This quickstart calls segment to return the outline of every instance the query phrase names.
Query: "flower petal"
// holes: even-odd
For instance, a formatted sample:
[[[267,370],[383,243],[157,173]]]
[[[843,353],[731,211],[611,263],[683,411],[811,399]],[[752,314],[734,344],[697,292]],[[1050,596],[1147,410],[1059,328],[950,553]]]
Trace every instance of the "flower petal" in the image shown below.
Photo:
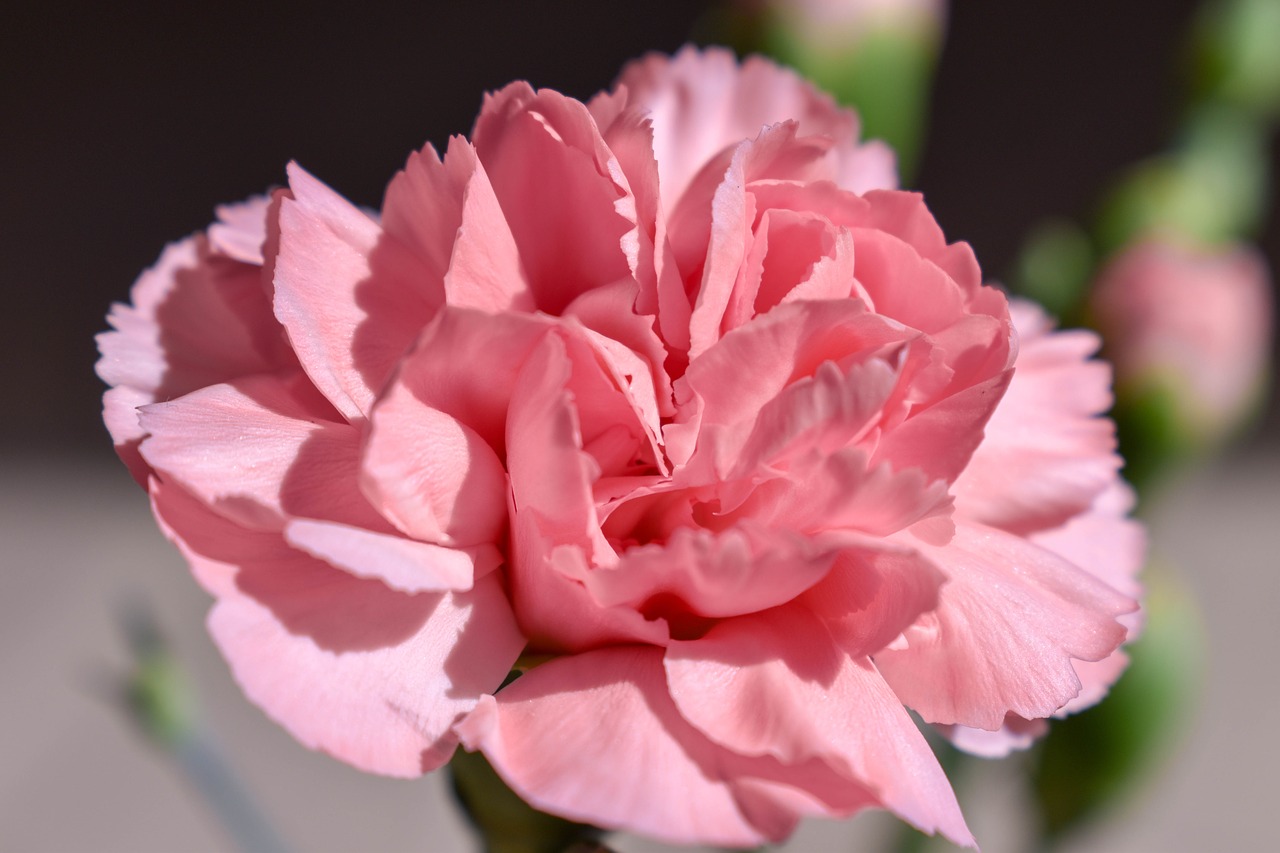
[[[622,170],[605,145],[586,106],[549,89],[535,91],[524,83],[515,83],[486,98],[473,133],[474,146],[519,249],[521,262],[539,309],[556,315],[577,296],[593,288],[631,275],[622,239],[636,228],[634,204]]]
[[[1015,373],[1003,398],[987,423],[983,440],[955,485],[958,511],[978,522],[1021,534],[1058,526],[1087,509],[1098,494],[1114,481],[1121,461],[1115,454],[1114,424],[1100,416],[1111,406],[1110,371],[1103,363],[1088,360],[1100,343],[1094,334],[1082,331],[1052,333],[1042,311],[1020,301],[1012,315],[1021,335]]]
[[[416,253],[432,276],[433,285],[444,289],[448,304],[490,311],[533,309],[533,300],[523,275],[515,242],[487,176],[471,145],[460,137],[452,137],[443,162],[430,145],[410,157],[404,169],[389,183],[382,211],[382,225],[385,231]]]
[[[486,575],[501,563],[501,555],[493,545],[464,549],[449,548],[337,523],[295,518],[284,527],[284,539],[292,546],[360,578],[376,578],[396,590],[409,593],[428,592],[465,591],[473,588],[474,577]]]
[[[813,613],[802,607],[783,607],[764,613],[722,621],[700,640],[672,641],[664,658],[671,694],[682,715],[713,741],[744,755],[772,755],[788,765],[814,758],[824,760],[843,776],[877,792],[882,804],[927,833],[940,830],[957,844],[973,844],[945,774],[918,729],[868,658],[846,656]]]
[[[509,786],[536,808],[603,827],[635,831],[666,842],[748,846],[786,837],[797,820],[763,796],[753,796],[750,820],[736,797],[734,757],[707,740],[681,717],[667,694],[659,649],[613,647],[556,659],[531,670],[481,705],[455,728],[467,749],[482,751]]]
[[[457,743],[451,725],[474,708],[481,695],[497,689],[523,645],[495,575],[482,578],[470,593],[406,595],[371,580],[360,580],[284,547],[274,553],[262,550],[256,563],[243,565],[236,581],[240,593],[220,600],[209,616],[209,629],[245,694],[305,745],[329,753],[365,771],[395,776],[415,776],[445,764]]]
[[[473,430],[451,416],[424,404],[399,375],[373,409],[362,462],[361,483],[370,502],[402,531],[415,539],[451,546],[464,546],[496,542],[507,521],[507,479],[501,463],[491,447]]]
[[[919,545],[919,549],[949,577],[937,609],[905,632],[907,648],[888,647],[875,655],[876,664],[900,698],[929,722],[966,725],[989,730],[999,729],[1010,712],[1029,719],[1050,716],[1078,694],[1081,688],[1072,660],[1102,660],[1124,640],[1125,629],[1115,618],[1136,608],[1135,602],[1065,560],[1015,535],[959,521],[954,539],[946,546]]]
[[[398,360],[443,301],[444,293],[421,260],[388,235],[370,217],[294,164],[289,167],[290,194],[281,201],[279,217],[279,250],[275,260],[274,311],[288,333],[291,344],[312,382],[348,420],[361,420]]]
[[[251,377],[201,389],[178,399],[143,408],[140,423],[150,436],[141,444],[141,454],[153,468],[176,481],[218,511],[250,527],[279,530],[287,517],[307,517],[346,522],[377,530],[391,529],[359,493],[359,433],[354,427],[332,420],[337,414],[297,370],[292,375]]]

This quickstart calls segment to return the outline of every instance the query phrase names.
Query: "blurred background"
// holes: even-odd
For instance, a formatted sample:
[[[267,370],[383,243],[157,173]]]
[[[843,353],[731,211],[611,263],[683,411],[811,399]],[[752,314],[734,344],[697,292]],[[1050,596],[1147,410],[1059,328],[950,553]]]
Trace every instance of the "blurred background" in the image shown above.
[[[473,2],[396,8],[294,3],[9,4],[0,16],[0,163],[4,167],[0,262],[11,321],[0,339],[0,371],[10,401],[0,427],[0,850],[217,850],[233,841],[173,762],[129,724],[116,690],[132,664],[119,617],[127,602],[146,601],[199,700],[200,717],[226,762],[290,846],[299,850],[455,850],[470,844],[439,777],[408,783],[368,777],[299,746],[243,699],[203,630],[207,600],[151,521],[145,497],[116,460],[101,421],[93,335],[105,328],[104,314],[166,244],[210,223],[214,205],[256,194],[281,181],[292,158],[352,200],[376,208],[386,182],[412,150],[469,131],[483,92],[520,78],[582,98],[608,86],[625,60],[717,34],[710,2]],[[1181,118],[1186,33],[1197,4],[1189,0],[1056,4],[991,0],[953,5],[948,18],[918,170],[907,186],[921,190],[951,239],[971,242],[989,278],[1014,278],[1029,226],[1050,218],[1090,219],[1103,189],[1120,171],[1166,147]],[[1080,851],[1262,850],[1273,835],[1273,768],[1280,766],[1273,657],[1280,645],[1275,610],[1280,601],[1280,417],[1273,392],[1270,407],[1229,454],[1185,471],[1147,508],[1155,550],[1177,564],[1201,604],[1209,663],[1191,723],[1141,794],[1072,843]],[[973,828],[988,851],[1022,850],[1019,793],[998,768],[982,766],[968,789]],[[873,850],[888,824],[872,816],[847,827],[805,827],[790,850]],[[1256,237],[1273,270],[1280,264],[1280,218],[1270,209]],[[1265,189],[1275,198],[1280,159],[1271,140]],[[623,850],[658,849],[625,839]]]

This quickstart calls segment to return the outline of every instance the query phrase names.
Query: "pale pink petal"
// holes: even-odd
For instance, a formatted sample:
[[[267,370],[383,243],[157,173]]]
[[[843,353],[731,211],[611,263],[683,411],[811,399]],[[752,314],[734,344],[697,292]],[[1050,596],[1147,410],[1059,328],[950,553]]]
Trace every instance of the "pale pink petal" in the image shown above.
[[[150,467],[141,456],[138,448],[146,434],[139,422],[139,408],[154,402],[153,397],[150,393],[125,386],[118,386],[109,389],[103,396],[103,418],[117,453],[139,485],[145,488],[150,472]]]
[[[166,479],[173,479],[219,512],[250,527],[279,530],[287,517],[305,517],[339,521],[386,531],[389,527],[365,500],[358,489],[360,436],[355,428],[332,419],[338,416],[300,373],[280,377],[258,376],[206,388],[169,402],[153,404],[141,410],[141,424],[150,436],[140,445],[143,458]]]
[[[634,204],[621,169],[608,150],[586,106],[551,90],[534,91],[525,83],[515,83],[486,98],[473,135],[474,146],[519,249],[521,263],[539,309],[556,314],[585,291],[631,275],[622,239],[636,228]]]
[[[453,723],[474,708],[481,695],[497,689],[523,646],[496,576],[483,577],[469,593],[407,595],[390,589],[377,581],[358,579],[281,545],[276,552],[261,550],[253,563],[244,563],[235,581],[239,592],[221,599],[209,616],[209,629],[246,695],[306,746],[324,751],[362,770],[394,776],[411,777],[444,765],[456,746]]]
[[[619,280],[611,285],[594,289],[577,298],[565,309],[564,316],[579,320],[591,332],[588,336],[606,363],[614,380],[627,395],[656,443],[660,434],[660,418],[674,413],[670,378],[665,369],[668,353],[655,329],[654,317],[636,314],[637,285],[631,280]]]
[[[387,235],[374,220],[293,163],[289,169],[291,195],[281,202],[279,217],[279,252],[275,259],[274,312],[287,331],[291,343],[310,379],[348,420],[362,420],[399,359],[444,300],[443,290],[420,260],[395,239]]]
[[[762,178],[805,179],[828,148],[820,141],[796,138],[796,123],[786,122],[762,129],[758,135],[733,148],[725,164],[710,163],[691,186],[682,205],[671,216],[671,244],[683,277],[699,279],[690,324],[690,358],[695,357],[717,341],[747,250],[758,208],[749,183]]]
[[[950,515],[951,503],[945,480],[929,480],[921,469],[909,467],[898,470],[890,463],[870,464],[866,452],[851,448],[821,456],[815,455],[789,467],[786,478],[780,477],[758,488],[738,512],[764,523],[799,532],[812,533],[824,530],[850,530],[880,536],[888,536],[926,519]]]
[[[253,560],[260,551],[279,548],[278,535],[250,531],[218,514],[175,483],[166,483],[153,476],[148,484],[153,513],[163,534],[175,544],[186,560],[192,574],[205,590],[218,597],[234,593],[235,574],[244,560]]]
[[[267,195],[253,196],[241,203],[220,205],[214,209],[218,220],[208,229],[208,238],[211,246],[214,250],[235,260],[261,267],[264,263],[263,247],[267,234],[267,221],[271,200]]]
[[[959,750],[985,758],[1003,758],[1015,751],[1027,749],[1038,739],[1048,733],[1049,725],[1045,719],[1028,720],[1009,714],[999,730],[991,731],[963,726],[940,726],[936,727],[942,735],[947,737]]]
[[[507,483],[505,470],[491,447],[473,430],[451,416],[424,404],[399,376],[374,407],[364,451],[360,483],[371,503],[403,532],[416,539],[457,547],[497,541],[506,523]]]
[[[921,543],[918,549],[948,575],[939,606],[905,633],[907,648],[888,648],[875,655],[877,665],[903,701],[929,722],[997,730],[1010,712],[1029,719],[1049,716],[1079,694],[1081,686],[1073,668],[1072,660],[1102,660],[1124,640],[1125,629],[1115,618],[1136,608],[1133,601],[1052,553],[1009,533],[961,522],[951,543],[940,548]]]
[[[937,607],[940,589],[947,579],[934,565],[903,540],[885,540],[871,537],[841,536],[839,557],[826,577],[797,600],[824,623],[841,648],[851,657],[859,658],[874,654],[892,643],[923,614]]]
[[[980,270],[973,252],[967,243],[948,243],[936,219],[925,205],[923,196],[918,193],[895,191],[887,187],[866,193],[864,197],[868,203],[865,216],[860,223],[848,222],[851,226],[858,224],[893,235],[911,246],[923,257],[939,267],[973,300],[983,294],[999,296],[999,290],[984,287]]]
[[[1122,480],[1114,481],[1094,502],[1090,509],[1058,528],[1039,532],[1029,537],[1033,542],[1066,558],[1122,593],[1136,599],[1141,596],[1142,588],[1137,576],[1146,563],[1147,545],[1143,526],[1128,516],[1135,504],[1134,493]],[[1081,694],[1059,711],[1058,716],[1074,713],[1100,701],[1127,667],[1128,657],[1121,649],[1098,662],[1076,661],[1074,665],[1082,684]],[[1119,621],[1127,628],[1127,643],[1137,638],[1143,627],[1143,612],[1138,611],[1121,616]]]
[[[479,435],[503,459],[505,454],[508,407],[519,376],[529,355],[551,328],[551,322],[543,316],[508,313],[492,315],[473,309],[458,309],[446,305],[423,331],[413,349],[401,360],[395,381],[424,405],[449,415]]]
[[[668,843],[748,846],[786,837],[799,817],[778,807],[777,799],[741,787],[751,805],[740,804],[734,770],[744,763],[706,739],[681,717],[667,694],[660,649],[614,647],[556,659],[531,670],[498,693],[496,699],[485,699],[456,729],[467,749],[481,750],[512,789],[533,806],[569,818],[610,828],[637,832]]]
[[[828,455],[851,445],[870,431],[898,383],[901,359],[872,358],[843,369],[832,361],[822,362],[812,376],[801,378],[785,388],[772,400],[762,406],[744,441],[737,446],[726,444],[716,449],[725,456],[717,461],[716,470],[731,471],[731,478],[748,476],[758,469],[773,466],[785,468],[787,462],[813,449]]]
[[[403,171],[392,180],[385,195],[381,221],[384,230],[418,255],[437,286],[443,288],[448,303],[460,307],[473,307],[488,311],[533,309],[533,301],[523,277],[518,251],[487,176],[471,145],[460,137],[452,137],[443,162],[430,145],[410,157]]]
[[[1012,371],[1005,371],[979,384],[971,386],[915,413],[900,425],[884,434],[872,460],[873,464],[886,462],[899,469],[918,468],[932,480],[937,479],[952,481],[963,471],[982,439],[982,428],[998,404],[1009,381]]]
[[[1060,527],[1035,533],[1029,537],[1031,541],[1062,556],[1124,594],[1137,597],[1142,589],[1136,578],[1146,562],[1147,544],[1144,527],[1129,516],[1137,501],[1132,488],[1116,478],[1093,502],[1089,509]]]
[[[475,578],[489,573],[502,562],[501,554],[493,545],[486,545],[468,549],[455,549],[372,531],[339,523],[306,519],[295,519],[286,523],[283,532],[287,543],[357,577],[379,579],[394,589],[407,593],[461,591],[471,590]]]
[[[611,153],[631,192],[629,200],[635,211],[628,211],[636,226],[632,234],[624,235],[623,245],[633,277],[641,288],[640,312],[651,315],[657,313],[657,249],[663,229],[661,217],[657,167],[652,148],[652,125],[641,109],[622,109],[621,99],[601,93],[587,105],[599,127],[605,144]],[[599,112],[606,101],[612,101],[612,108]]]
[[[1110,370],[1102,363],[1088,360],[1100,343],[1094,334],[1082,331],[1055,333],[1046,328],[1043,315],[1028,303],[1014,303],[1013,317],[1021,335],[1014,375],[1005,394],[987,424],[984,439],[955,485],[958,512],[981,523],[1019,533],[1056,527],[1088,508],[1096,496],[1114,481],[1121,461],[1115,454],[1114,426],[1100,415],[1110,407]]]
[[[171,398],[206,385],[276,369],[295,363],[262,285],[260,269],[215,252],[204,237],[192,237],[167,247],[155,265],[144,272],[132,288],[132,305],[115,304],[107,320],[115,330],[97,336],[102,357],[96,367],[99,376],[111,386],[126,386],[151,394],[151,401]]]
[[[672,697],[683,716],[711,740],[744,755],[771,755],[790,765],[817,757],[842,775],[876,792],[882,804],[927,833],[941,830],[954,843],[973,844],[945,774],[913,721],[867,657],[849,657],[808,609],[794,606],[721,622],[701,639],[671,642],[664,659]]]

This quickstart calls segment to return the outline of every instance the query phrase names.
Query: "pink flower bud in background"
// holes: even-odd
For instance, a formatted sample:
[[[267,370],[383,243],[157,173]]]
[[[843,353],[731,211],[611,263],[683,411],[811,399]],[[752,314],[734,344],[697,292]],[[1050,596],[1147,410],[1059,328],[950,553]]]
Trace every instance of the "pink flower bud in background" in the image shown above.
[[[1122,397],[1161,391],[1168,394],[1175,418],[1193,441],[1201,443],[1222,439],[1247,418],[1258,402],[1263,390],[1271,332],[1271,280],[1264,261],[1254,250],[1240,244],[1225,248],[1197,248],[1153,239],[1125,250],[1100,273],[1091,306],[1107,341]]]

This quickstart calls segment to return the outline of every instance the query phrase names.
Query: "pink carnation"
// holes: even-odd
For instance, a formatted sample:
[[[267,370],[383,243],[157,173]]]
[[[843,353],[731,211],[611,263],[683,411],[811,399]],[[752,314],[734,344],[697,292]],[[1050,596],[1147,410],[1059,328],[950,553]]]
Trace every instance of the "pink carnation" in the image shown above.
[[[585,103],[518,82],[486,98],[472,137],[412,155],[373,218],[294,165],[285,191],[220,210],[217,225],[167,249],[100,337],[107,423],[123,458],[150,491],[157,518],[216,601],[208,626],[247,695],[303,742],[368,771],[407,777],[442,766],[459,744],[482,753],[529,803],[556,814],[680,843],[750,845],[786,837],[804,815],[843,816],[876,806],[964,845],[972,841],[947,780],[904,705],[953,732],[1011,738],[1007,720],[1037,720],[1097,698],[1118,672],[1142,549],[1115,471],[1107,370],[1092,360],[1093,336],[1056,333],[1030,308],[1011,313],[964,244],[948,244],[918,195],[897,191],[887,150],[857,143],[857,120],[793,75],[764,61],[690,49],[629,65],[614,90]]]
[[[1223,438],[1247,416],[1262,394],[1270,350],[1272,286],[1264,259],[1247,246],[1198,249],[1167,241],[1152,240],[1130,247],[1113,260],[1100,275],[1091,301],[1095,315],[1107,338],[1121,388],[1138,393],[1156,388],[1168,391],[1182,422],[1198,438],[1212,441]]]

